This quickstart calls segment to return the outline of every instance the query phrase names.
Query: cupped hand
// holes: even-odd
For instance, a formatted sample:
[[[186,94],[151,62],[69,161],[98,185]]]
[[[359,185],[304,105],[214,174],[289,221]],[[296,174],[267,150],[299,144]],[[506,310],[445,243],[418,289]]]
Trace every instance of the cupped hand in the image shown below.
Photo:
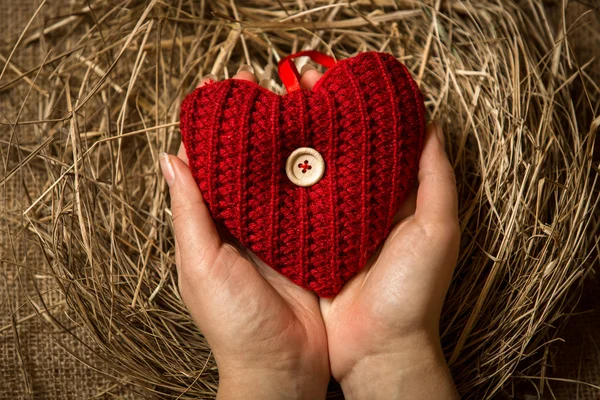
[[[324,398],[330,377],[326,335],[316,295],[297,286],[265,264],[238,244],[223,228],[219,233],[187,164],[185,149],[181,146],[178,157],[161,154],[161,167],[170,189],[172,214],[176,245],[176,261],[178,272],[178,285],[182,298],[192,317],[210,344],[218,366],[220,381],[218,396],[222,398],[259,398],[263,399],[288,398],[300,398],[313,399]],[[257,80],[249,68],[239,70],[234,79]],[[205,77],[199,85],[210,84],[214,77]]]
[[[383,245],[364,268],[346,284],[336,297],[320,299],[321,312],[326,326],[331,373],[342,386],[346,398],[384,399],[452,399],[458,396],[443,355],[439,335],[439,320],[443,304],[457,260],[460,236],[458,216],[458,204],[455,176],[444,149],[444,137],[439,123],[432,123],[427,128],[417,179],[419,185],[407,198],[395,216],[395,224]],[[312,68],[303,75],[313,84],[320,79],[321,74]]]
[[[434,123],[428,126],[418,173],[418,187],[402,205],[396,216],[396,223],[380,250],[360,272],[348,282],[336,297],[320,301],[328,339],[331,373],[341,384],[347,399],[354,398],[450,399],[458,397],[441,350],[438,325],[444,300],[457,260],[460,236],[459,227],[456,184],[454,174],[443,147],[443,134],[438,124]]]

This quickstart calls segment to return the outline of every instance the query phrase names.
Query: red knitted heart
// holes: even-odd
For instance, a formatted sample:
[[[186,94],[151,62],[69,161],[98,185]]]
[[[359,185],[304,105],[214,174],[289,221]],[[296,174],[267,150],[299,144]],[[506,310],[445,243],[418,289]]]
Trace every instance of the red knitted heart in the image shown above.
[[[273,268],[295,283],[324,297],[336,295],[345,283],[363,266],[389,233],[393,216],[411,188],[416,174],[425,130],[425,112],[421,93],[406,67],[388,53],[366,52],[339,62],[329,69],[311,91],[287,85],[289,94],[279,96],[249,81],[231,79],[208,84],[188,95],[182,103],[180,127],[191,170],[213,217],[223,223],[237,239]],[[285,167],[287,157],[299,147],[309,147],[318,151],[324,159],[325,171],[320,181],[309,187],[298,187],[287,178]]]

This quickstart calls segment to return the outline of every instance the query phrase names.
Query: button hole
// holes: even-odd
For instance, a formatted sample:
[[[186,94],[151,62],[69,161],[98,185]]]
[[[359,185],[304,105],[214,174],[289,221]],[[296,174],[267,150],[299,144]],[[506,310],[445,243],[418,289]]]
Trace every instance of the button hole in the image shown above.
[[[304,163],[302,163],[298,164],[298,168],[300,168],[302,169],[302,173],[306,173],[306,171],[312,169],[312,167],[313,166],[309,165],[308,160],[304,160]]]

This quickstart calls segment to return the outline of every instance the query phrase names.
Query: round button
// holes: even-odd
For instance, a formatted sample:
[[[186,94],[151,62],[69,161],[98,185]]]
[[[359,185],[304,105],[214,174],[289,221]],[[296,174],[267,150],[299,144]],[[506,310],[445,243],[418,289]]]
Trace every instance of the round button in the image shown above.
[[[302,147],[293,151],[288,158],[286,164],[286,173],[291,182],[302,187],[308,187],[317,183],[323,176],[325,168],[325,164],[323,159],[319,152],[314,149],[307,147]]]

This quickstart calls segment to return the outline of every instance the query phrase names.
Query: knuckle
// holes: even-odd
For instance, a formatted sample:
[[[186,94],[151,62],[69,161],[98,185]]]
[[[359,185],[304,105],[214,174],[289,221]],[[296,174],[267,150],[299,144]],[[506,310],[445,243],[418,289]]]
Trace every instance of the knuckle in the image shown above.
[[[184,215],[188,214],[188,210],[184,208],[180,207],[172,207],[172,218],[174,225],[178,225],[184,216]]]
[[[460,240],[460,227],[458,219],[441,219],[439,220],[433,220],[425,223],[422,227],[427,237],[434,242],[439,243],[444,246],[452,245]]]
[[[218,260],[218,256],[208,255],[209,251],[205,248],[203,251],[198,253],[196,257],[192,260],[188,260],[182,264],[182,268],[181,269],[183,277],[191,280],[197,278],[204,279],[211,270],[212,265]]]
[[[183,203],[175,202],[173,203],[171,209],[172,217],[174,225],[178,225],[180,221],[184,221],[188,219],[190,215],[196,211],[198,207],[202,205],[202,201],[196,200],[192,200],[194,201],[182,202]]]
[[[456,186],[456,178],[455,173],[452,167],[449,164],[439,169],[423,171],[421,179],[423,180],[428,179],[436,181],[446,181],[451,183]]]

